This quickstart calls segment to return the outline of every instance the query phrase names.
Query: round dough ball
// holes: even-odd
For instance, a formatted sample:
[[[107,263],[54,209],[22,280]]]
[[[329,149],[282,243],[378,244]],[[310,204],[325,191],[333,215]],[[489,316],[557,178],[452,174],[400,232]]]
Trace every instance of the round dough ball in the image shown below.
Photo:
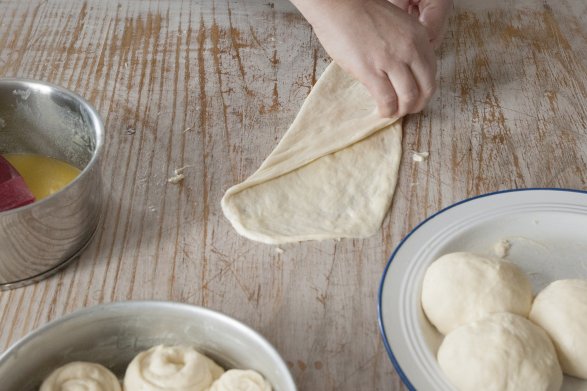
[[[508,313],[497,313],[475,322],[459,327],[446,336],[438,352],[438,361],[441,368],[456,388],[461,391],[517,391],[521,390],[544,391],[558,391],[562,384],[563,377],[552,342],[543,330],[528,320],[520,316]]]
[[[510,262],[498,259],[491,259],[464,252],[457,252],[442,256],[428,267],[424,277],[422,289],[422,307],[428,319],[442,334],[446,334],[461,325],[478,320],[492,313],[509,312],[527,317],[531,307],[532,299],[532,287],[526,275],[516,266]]]
[[[211,360],[192,347],[184,346],[169,346],[159,345],[140,353],[131,361],[126,371],[124,379],[124,390],[141,391],[205,391],[223,374],[224,370]]]
[[[587,280],[571,279],[555,281],[538,294],[534,301],[530,314],[530,319],[543,328],[551,338],[557,351],[562,368],[565,373],[574,376],[587,379]]]
[[[71,362],[53,371],[45,380],[40,387],[40,391],[84,390],[107,391],[122,391],[121,386],[116,376],[109,370],[105,367],[99,364],[86,362]]]
[[[227,371],[217,380],[213,384],[208,391],[272,391],[272,387],[258,372],[251,370],[246,370],[232,369]]]

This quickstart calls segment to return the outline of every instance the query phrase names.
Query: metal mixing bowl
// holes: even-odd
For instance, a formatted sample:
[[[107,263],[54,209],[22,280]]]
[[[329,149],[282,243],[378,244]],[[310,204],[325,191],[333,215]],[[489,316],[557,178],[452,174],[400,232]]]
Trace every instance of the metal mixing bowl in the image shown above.
[[[75,257],[90,240],[97,227],[100,217],[101,193],[99,163],[104,137],[104,127],[95,110],[82,98],[62,88],[42,82],[17,79],[0,79],[0,153],[33,153],[51,157],[64,161],[82,170],[80,175],[65,188],[49,197],[24,207],[0,213],[0,289],[16,287],[44,278]]]
[[[81,360],[100,363],[113,371],[119,378],[123,377],[126,367],[137,353],[159,344],[181,344],[193,346],[225,368],[253,369],[261,373],[272,385],[275,391],[295,391],[296,387],[287,366],[274,348],[260,335],[245,325],[225,315],[204,308],[178,303],[150,301],[134,301],[101,305],[81,310],[44,326],[15,344],[0,357],[0,375],[3,390],[36,391],[44,379],[55,369],[69,362]]]

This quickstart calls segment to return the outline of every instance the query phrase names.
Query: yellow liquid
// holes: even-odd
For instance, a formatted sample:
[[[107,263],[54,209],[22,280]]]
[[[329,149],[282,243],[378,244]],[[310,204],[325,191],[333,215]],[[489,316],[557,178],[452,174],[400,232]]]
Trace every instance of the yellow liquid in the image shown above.
[[[75,179],[79,175],[80,170],[62,161],[52,158],[40,155],[32,154],[14,154],[11,153],[3,155],[20,174],[31,191],[37,201],[49,196],[59,191]]]

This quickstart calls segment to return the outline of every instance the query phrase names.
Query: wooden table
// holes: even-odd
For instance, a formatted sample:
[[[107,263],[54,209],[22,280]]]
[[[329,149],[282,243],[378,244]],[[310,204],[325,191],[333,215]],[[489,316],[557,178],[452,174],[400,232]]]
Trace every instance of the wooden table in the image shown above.
[[[54,277],[28,287],[0,293],[0,351],[42,324],[83,307],[120,300],[153,299],[181,301],[219,310],[252,326],[272,341],[288,363],[301,390],[399,390],[403,387],[387,356],[378,332],[376,308],[379,280],[392,248],[421,220],[447,205],[474,195],[507,188],[536,187],[587,188],[587,6],[583,0],[501,2],[462,0],[456,4],[446,39],[439,51],[439,90],[425,111],[405,120],[402,164],[393,206],[380,232],[369,239],[301,243],[283,246],[284,252],[239,237],[221,213],[220,199],[226,189],[251,174],[276,145],[329,60],[304,18],[285,0],[116,1],[0,0],[0,76],[42,79],[76,91],[94,104],[105,120],[107,130],[103,172],[106,201],[104,222],[93,242],[79,260]],[[166,181],[178,168],[185,167],[186,180],[174,185]],[[429,160],[419,163],[412,161],[412,151],[430,151]]]

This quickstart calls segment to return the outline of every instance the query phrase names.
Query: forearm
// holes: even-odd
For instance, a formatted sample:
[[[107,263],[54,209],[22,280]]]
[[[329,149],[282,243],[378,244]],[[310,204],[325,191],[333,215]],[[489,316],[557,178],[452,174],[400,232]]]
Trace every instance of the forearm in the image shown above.
[[[339,65],[367,87],[376,101],[381,115],[387,117],[400,116],[421,110],[432,94],[435,84],[435,58],[426,30],[416,17],[409,15],[401,6],[409,0],[291,0],[313,27],[314,31],[327,52]]]
[[[318,24],[318,20],[327,16],[332,18],[332,14],[335,13],[343,7],[356,6],[361,6],[361,4],[368,0],[290,0],[293,5],[298,9],[310,24],[314,27]]]

